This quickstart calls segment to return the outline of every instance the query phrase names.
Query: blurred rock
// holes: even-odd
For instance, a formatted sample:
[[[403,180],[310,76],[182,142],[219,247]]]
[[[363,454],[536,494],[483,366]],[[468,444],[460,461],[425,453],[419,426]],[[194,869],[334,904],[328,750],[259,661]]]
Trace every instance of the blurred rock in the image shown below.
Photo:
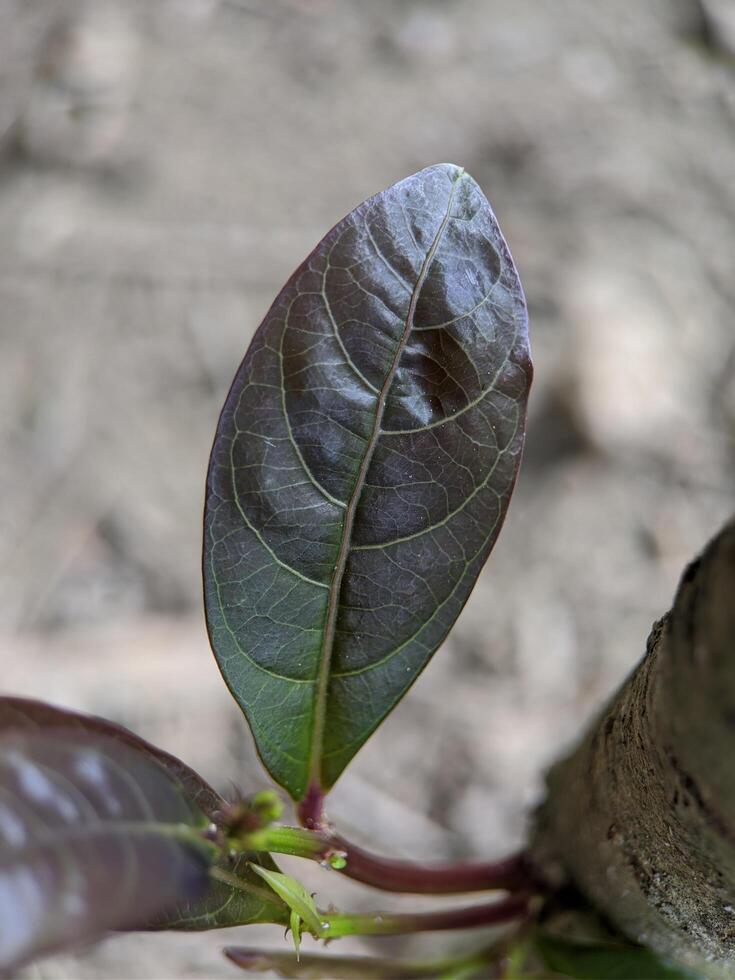
[[[130,728],[191,764],[225,793],[235,785],[249,789],[269,781],[259,773],[246,724],[224,686],[210,650],[202,618],[128,617],[128,621],[93,627],[84,624],[55,635],[28,632],[24,637],[0,634],[0,648],[3,652],[3,689],[22,696],[40,697],[54,704],[106,717]],[[246,748],[247,766],[242,769],[243,747],[238,750],[239,761],[232,754],[233,728]]]
[[[11,148],[16,124],[26,102],[33,74],[34,54],[39,42],[39,35],[43,29],[43,18],[39,16],[39,9],[23,0],[5,0],[0,6],[0,35],[3,39],[0,60],[0,150],[6,152]]]
[[[405,18],[395,31],[389,35],[390,41],[398,56],[429,65],[438,70],[442,63],[450,62],[457,54],[458,39],[451,14],[429,6],[424,8],[416,7],[408,12]]]
[[[722,381],[716,396],[720,399],[721,409],[724,416],[726,428],[726,438],[733,463],[735,463],[735,346],[724,362],[724,368]]]
[[[568,277],[564,304],[572,331],[568,357],[568,396],[581,427],[592,443],[602,450],[619,454],[627,451],[679,458],[690,457],[695,436],[693,417],[701,415],[701,403],[690,387],[692,364],[676,321],[662,307],[638,272],[621,266],[581,265]]]
[[[700,28],[704,40],[708,47],[721,50],[731,58],[735,58],[735,8],[729,0],[698,0],[701,14]]]
[[[101,2],[87,5],[77,12],[63,10],[49,29],[39,51],[33,83],[18,124],[18,143],[23,152],[36,162],[55,165],[98,166],[119,165],[125,158],[125,144],[138,79],[139,43],[131,20],[123,6]]]

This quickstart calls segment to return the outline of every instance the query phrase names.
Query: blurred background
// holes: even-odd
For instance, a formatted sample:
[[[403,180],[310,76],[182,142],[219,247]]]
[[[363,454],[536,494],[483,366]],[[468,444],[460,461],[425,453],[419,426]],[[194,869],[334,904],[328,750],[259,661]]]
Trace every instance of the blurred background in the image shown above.
[[[331,226],[362,199],[425,165],[448,160],[465,166],[489,196],[518,265],[528,298],[536,372],[525,461],[504,533],[455,631],[400,707],[359,755],[333,794],[330,813],[357,840],[415,858],[501,856],[522,842],[544,770],[643,652],[651,622],[668,608],[681,569],[733,510],[735,461],[735,9],[732,0],[557,0],[556,4],[511,0],[0,0],[0,661],[3,689],[113,717],[191,762],[217,784],[251,790],[265,785],[245,725],[230,701],[210,654],[203,624],[199,564],[204,475],[218,410],[254,329],[287,276]],[[27,971],[31,977],[235,977],[217,950],[227,941],[283,943],[280,929],[231,934],[122,937],[79,956],[51,959]],[[389,902],[302,864],[302,876],[320,899],[366,908]],[[382,950],[416,952],[416,941],[383,943]]]

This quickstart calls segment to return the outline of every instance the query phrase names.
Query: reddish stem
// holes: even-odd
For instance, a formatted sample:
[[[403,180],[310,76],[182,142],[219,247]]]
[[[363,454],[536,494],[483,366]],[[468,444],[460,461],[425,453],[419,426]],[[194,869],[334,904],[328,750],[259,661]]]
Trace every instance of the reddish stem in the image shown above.
[[[446,894],[492,890],[506,890],[512,892],[534,890],[538,883],[524,851],[500,861],[489,863],[464,862],[428,866],[407,861],[387,858],[372,853],[351,843],[329,829],[324,816],[324,792],[318,784],[312,783],[296,809],[300,824],[320,837],[324,843],[324,849],[309,856],[327,859],[335,852],[343,853],[347,864],[339,870],[348,877],[383,891],[420,894]]]
[[[465,907],[437,912],[424,913],[406,917],[406,924],[411,918],[419,931],[449,930],[478,927],[499,924],[525,917],[528,911],[529,895],[517,894],[508,896],[500,901],[490,904]]]
[[[311,782],[306,793],[298,805],[297,810],[298,819],[301,825],[309,830],[318,831],[322,829],[324,825],[323,805],[324,801],[324,792],[318,784]]]
[[[427,866],[406,861],[386,858],[369,852],[347,841],[338,834],[326,835],[326,842],[332,851],[345,852],[346,866],[340,871],[345,875],[364,884],[389,892],[408,892],[418,894],[447,894],[491,890],[506,890],[515,892],[533,887],[534,881],[524,853],[519,853],[504,860],[492,863],[475,863],[465,862]]]

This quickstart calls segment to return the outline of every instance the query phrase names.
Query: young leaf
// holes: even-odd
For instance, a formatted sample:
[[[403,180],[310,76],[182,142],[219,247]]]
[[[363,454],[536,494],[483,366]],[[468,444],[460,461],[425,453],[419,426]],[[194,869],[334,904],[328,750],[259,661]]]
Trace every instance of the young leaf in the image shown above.
[[[332,229],[286,284],[260,327],[236,375],[219,420],[208,473],[204,552],[205,601],[211,642],[225,680],[249,720],[261,758],[273,777],[297,800],[319,796],[333,784],[350,759],[409,688],[449,630],[467,598],[499,532],[515,480],[523,442],[527,393],[531,379],[525,303],[517,273],[490,206],[475,182],[462,169],[445,163],[419,172],[363,203]]]
[[[10,731],[42,731],[49,728],[64,729],[106,736],[148,757],[161,766],[181,785],[189,800],[210,817],[225,805],[225,801],[202,777],[179,759],[146,741],[122,726],[104,719],[57,707],[37,700],[3,696],[0,700],[0,734]]]
[[[206,819],[186,798],[180,785],[143,754],[103,735],[50,728],[43,732],[7,731],[0,735],[0,970],[12,970],[32,958],[100,935],[109,930],[136,927],[181,901],[204,893],[214,849],[200,837]]]
[[[558,975],[585,980],[680,980],[694,980],[693,976],[681,968],[662,961],[651,951],[643,947],[625,944],[596,944],[575,942],[549,935],[537,936],[534,944],[544,964]]]
[[[315,938],[319,938],[323,932],[322,920],[311,896],[301,884],[291,876],[253,864],[251,869],[267,882],[274,891],[304,923],[306,927]]]
[[[290,926],[296,954],[297,962],[300,958],[300,946],[301,924],[301,918],[298,912],[292,909],[290,915]]]

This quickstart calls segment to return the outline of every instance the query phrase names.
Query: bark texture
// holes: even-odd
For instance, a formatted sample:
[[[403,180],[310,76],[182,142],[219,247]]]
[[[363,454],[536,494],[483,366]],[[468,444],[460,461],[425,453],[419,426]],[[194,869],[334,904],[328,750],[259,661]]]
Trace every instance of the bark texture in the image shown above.
[[[735,976],[735,520],[708,545],[703,554],[684,571],[672,611],[653,626],[645,656],[571,756],[555,765],[547,776],[548,796],[538,815],[535,844],[536,859],[547,872],[565,874],[614,925],[631,938],[710,977]]]

